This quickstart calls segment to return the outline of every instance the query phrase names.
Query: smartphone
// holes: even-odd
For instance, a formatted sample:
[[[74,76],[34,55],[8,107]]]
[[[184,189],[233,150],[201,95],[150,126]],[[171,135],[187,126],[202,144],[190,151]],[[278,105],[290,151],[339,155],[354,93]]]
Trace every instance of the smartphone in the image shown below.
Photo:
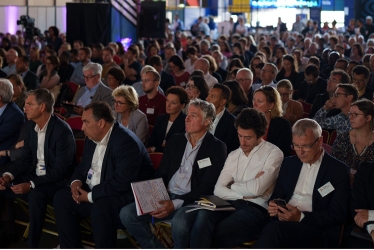
[[[288,210],[287,206],[285,205],[287,204],[285,200],[281,199],[274,199],[273,201],[279,206],[287,210]]]

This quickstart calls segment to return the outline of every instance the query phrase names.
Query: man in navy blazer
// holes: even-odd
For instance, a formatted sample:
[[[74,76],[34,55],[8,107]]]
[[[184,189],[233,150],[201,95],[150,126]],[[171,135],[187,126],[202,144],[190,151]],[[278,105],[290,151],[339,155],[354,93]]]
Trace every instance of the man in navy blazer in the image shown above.
[[[162,178],[167,189],[170,195],[170,200],[164,200],[159,202],[162,207],[147,215],[137,216],[135,203],[130,204],[122,208],[120,215],[121,222],[136,239],[142,248],[163,248],[163,246],[152,233],[148,223],[154,221],[171,220],[180,207],[185,206],[199,199],[200,195],[209,195],[213,193],[216,182],[223,167],[226,157],[226,146],[208,131],[215,116],[214,108],[212,104],[198,99],[192,101],[189,105],[186,120],[186,133],[173,135],[165,146],[162,160],[154,178]]]
[[[12,85],[9,80],[4,79],[0,79],[0,151],[9,149],[16,143],[22,126],[24,122],[24,116],[23,112],[19,109],[17,105],[11,101],[14,93]],[[0,157],[0,166],[9,161],[10,161],[9,154],[5,157]]]
[[[152,164],[144,145],[136,135],[115,121],[110,106],[105,102],[95,102],[85,106],[82,118],[83,124],[82,129],[86,135],[84,155],[82,161],[73,174],[69,183],[70,187],[63,188],[54,196],[54,204],[59,240],[61,248],[82,248],[79,220],[82,217],[91,217],[95,248],[114,248],[116,241],[117,223],[119,219],[118,215],[121,208],[134,200],[130,183],[137,181],[150,178],[153,174]]]
[[[293,147],[296,152],[297,156],[285,158],[282,164],[273,194],[270,198],[268,211],[273,220],[264,229],[259,239],[255,244],[253,248],[338,248],[340,231],[347,215],[350,189],[350,183],[348,166],[329,155],[322,147],[323,140],[321,127],[312,119],[300,119],[293,127]],[[285,200],[286,208],[282,207]],[[283,199],[279,201],[273,199]]]
[[[239,140],[237,135],[237,131],[234,125],[235,121],[235,117],[227,111],[225,107],[230,97],[230,90],[226,85],[216,84],[209,90],[209,94],[206,100],[214,105],[216,110],[216,117],[213,123],[213,128],[210,132],[217,138],[226,144],[227,148],[227,154],[234,150],[236,150],[239,146]]]
[[[70,127],[60,119],[52,114],[53,112],[54,99],[52,94],[47,89],[38,89],[29,93],[25,103],[25,112],[28,118],[32,121],[26,127],[24,143],[21,157],[10,165],[6,165],[0,169],[2,176],[0,179],[0,191],[0,195],[6,197],[27,199],[29,204],[30,226],[28,241],[28,247],[37,249],[39,242],[45,218],[47,202],[52,199],[56,191],[64,185],[69,169],[75,164],[75,141]],[[5,225],[13,226],[14,220],[12,214],[9,214]],[[11,227],[8,233],[13,234]],[[6,187],[11,184],[10,188]]]
[[[23,79],[23,81],[28,91],[33,90],[38,88],[40,83],[38,78],[34,73],[29,70],[29,66],[30,60],[27,56],[20,56],[17,58],[16,65],[16,69],[17,73],[21,75]]]

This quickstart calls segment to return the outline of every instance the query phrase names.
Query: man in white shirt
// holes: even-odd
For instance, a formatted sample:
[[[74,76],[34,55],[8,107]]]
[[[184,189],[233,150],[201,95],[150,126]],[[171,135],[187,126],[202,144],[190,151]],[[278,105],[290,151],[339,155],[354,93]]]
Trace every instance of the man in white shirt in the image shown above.
[[[195,63],[194,66],[194,70],[199,70],[203,71],[204,75],[204,78],[207,84],[209,89],[213,87],[213,85],[218,83],[218,80],[209,73],[209,65],[210,67],[209,61],[203,58],[199,58]]]
[[[3,68],[3,71],[7,73],[7,75],[18,73],[16,71],[16,62],[18,57],[18,53],[17,51],[13,49],[9,49],[6,53],[6,60],[8,64],[7,66]]]
[[[259,240],[255,243],[254,248],[338,248],[341,228],[346,219],[350,192],[350,179],[348,166],[329,155],[322,147],[323,140],[321,127],[312,119],[301,119],[295,123],[292,130],[293,138],[292,148],[296,151],[297,156],[287,157],[283,161],[275,187],[269,203],[268,212],[273,219],[264,229]],[[281,199],[284,201],[277,201],[273,199]]]
[[[75,161],[76,147],[74,138],[71,130],[67,123],[53,115],[54,97],[47,89],[37,89],[29,93],[25,103],[24,111],[28,118],[33,121],[32,125],[28,126],[25,133],[24,145],[21,158],[11,165],[5,166],[0,169],[1,176],[0,181],[0,195],[6,197],[27,199],[29,204],[30,226],[28,241],[28,248],[38,248],[46,213],[47,202],[51,200],[56,192],[66,184],[65,179],[68,174],[68,170],[75,165]],[[13,213],[8,216],[9,222],[4,222],[11,227],[14,222]]]
[[[235,212],[213,211],[202,210],[185,213],[188,208],[183,209],[177,213],[174,220],[178,226],[173,225],[173,237],[179,239],[175,241],[174,248],[211,248],[212,246],[218,248],[229,248],[234,247],[248,240],[255,240],[258,235],[266,224],[268,218],[267,211],[267,201],[271,194],[276,180],[283,157],[282,151],[274,145],[262,139],[266,132],[267,122],[264,114],[253,109],[244,109],[236,119],[235,124],[240,143],[240,147],[229,154],[215,187],[214,194],[219,197],[230,202],[236,210]]]
[[[62,188],[54,197],[54,204],[57,228],[59,235],[60,248],[82,248],[82,242],[80,238],[80,229],[79,220],[83,217],[91,217],[95,248],[115,248],[118,215],[121,208],[134,200],[131,188],[131,182],[148,179],[153,175],[153,168],[148,154],[143,144],[136,135],[115,121],[110,106],[105,102],[96,102],[85,106],[82,118],[83,124],[82,129],[86,136],[84,154],[81,163],[75,170],[70,180],[70,187]]]

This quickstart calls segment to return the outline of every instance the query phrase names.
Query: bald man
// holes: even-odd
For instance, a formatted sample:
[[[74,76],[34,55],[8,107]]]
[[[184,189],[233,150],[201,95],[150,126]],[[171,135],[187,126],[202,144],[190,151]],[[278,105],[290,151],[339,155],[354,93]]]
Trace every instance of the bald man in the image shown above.
[[[209,68],[210,64],[209,64],[208,60],[207,60],[203,58],[199,58],[195,63],[194,66],[194,70],[200,70],[204,72],[204,77],[209,89],[215,86],[213,85],[218,83],[218,80],[209,73]]]
[[[18,55],[17,51],[13,49],[9,49],[6,54],[6,60],[8,64],[9,65],[4,68],[3,67],[3,71],[8,75],[12,74],[16,74],[16,63],[18,56]]]

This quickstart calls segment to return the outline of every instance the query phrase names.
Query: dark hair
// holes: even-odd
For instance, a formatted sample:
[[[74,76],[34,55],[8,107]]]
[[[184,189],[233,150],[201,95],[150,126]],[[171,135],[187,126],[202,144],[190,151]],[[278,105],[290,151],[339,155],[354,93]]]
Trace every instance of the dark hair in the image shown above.
[[[78,50],[76,49],[72,49],[71,51],[70,49],[70,54],[75,55],[73,56],[78,56]]]
[[[320,63],[320,62],[319,58],[315,56],[311,56],[308,61],[308,62],[313,64],[317,66],[319,69]]]
[[[358,109],[363,112],[365,116],[371,115],[370,116],[372,117],[371,126],[370,125],[371,130],[373,129],[374,119],[374,103],[371,101],[366,99],[362,99],[356,101],[351,104],[351,108],[353,106],[357,106]]]
[[[195,77],[200,77],[204,78],[204,72],[200,70],[195,70],[190,74],[190,78],[189,79],[191,79],[191,78],[197,76]]]
[[[345,63],[345,69],[348,65],[348,60],[347,60],[343,58],[339,58],[336,62],[336,63],[341,62]]]
[[[158,54],[160,52],[160,48],[157,42],[158,41],[153,41],[153,42],[149,44],[147,49],[146,52],[148,57],[150,55],[150,51],[152,48],[156,48]]]
[[[124,47],[122,43],[120,42],[116,42],[117,46],[118,44],[118,49],[117,54],[120,55],[124,55],[125,53]]]
[[[60,62],[60,65],[67,65],[69,64],[70,54],[69,52],[65,51],[64,51],[60,54],[59,58]]]
[[[7,76],[6,79],[10,80],[14,80],[16,85],[18,86],[22,86],[22,91],[26,91],[26,87],[21,76],[22,75],[16,74],[11,74]]]
[[[228,102],[230,100],[230,96],[231,90],[227,86],[220,84],[214,84],[214,86],[212,88],[220,89],[222,91],[221,95],[222,99],[224,99]]]
[[[235,67],[244,68],[244,66],[242,62],[239,58],[235,58],[231,60],[228,66],[228,71],[231,72],[231,70],[235,65]]]
[[[184,70],[185,68],[183,61],[178,55],[174,55],[170,57],[169,62],[169,63],[171,62],[172,63],[180,69],[178,70]]]
[[[104,48],[103,51],[108,51],[113,57],[115,54],[115,52],[113,48],[109,46],[108,46]]]
[[[354,67],[352,73],[358,75],[364,75],[364,78],[367,79],[369,78],[370,72],[368,68],[362,65],[359,65]]]
[[[18,56],[17,61],[19,60],[26,64],[29,64],[30,62],[30,60],[28,56],[22,55],[20,56]]]
[[[171,86],[171,87],[167,89],[166,93],[166,97],[169,94],[173,94],[178,96],[179,98],[180,103],[183,104],[187,105],[189,103],[189,99],[188,95],[186,91],[183,87],[177,86]]]
[[[358,55],[361,57],[363,57],[364,53],[363,49],[361,45],[362,44],[356,43],[351,47],[356,47],[358,51]]]
[[[90,56],[91,57],[92,56],[92,52],[91,48],[87,47],[83,47],[78,50],[80,50],[85,52],[85,54]]]
[[[237,117],[235,121],[235,126],[238,130],[239,126],[242,129],[247,130],[252,129],[258,138],[264,135],[265,135],[268,124],[265,115],[260,111],[258,111],[252,108],[246,108],[241,111],[241,112]]]
[[[297,73],[298,69],[297,65],[297,61],[293,55],[288,54],[283,56],[283,61],[286,60],[290,62],[292,66],[292,70],[291,68],[292,74],[294,73]],[[279,75],[283,75],[285,74],[285,70],[283,64],[282,67],[279,73],[281,74]],[[280,73],[281,72],[283,73]]]
[[[99,101],[97,102],[93,102],[84,107],[84,111],[86,111],[90,109],[92,109],[92,113],[93,117],[96,122],[102,119],[106,122],[113,124],[115,120],[111,109],[108,103],[107,102]]]
[[[331,40],[336,44],[338,43],[338,38],[336,36],[332,36],[328,39]]]
[[[113,67],[108,70],[107,75],[111,75],[112,76],[118,81],[119,81],[120,86],[121,85],[125,78],[125,74],[123,70],[119,68]]]
[[[189,54],[194,55],[198,54],[197,53],[197,49],[193,46],[191,46],[187,48],[186,51],[186,53],[187,57]]]
[[[92,46],[92,49],[95,49],[100,51],[104,49],[104,48],[103,44],[99,43],[95,44]]]
[[[331,71],[330,76],[334,75],[338,75],[341,76],[341,83],[350,83],[351,81],[351,76],[350,78],[349,74],[342,70],[338,69]]]
[[[76,43],[77,43],[81,46],[83,47],[83,42],[80,40],[74,40],[73,44]]]
[[[261,48],[266,52],[266,55],[267,59],[271,57],[272,53],[271,48],[269,46],[265,46]]]
[[[233,104],[237,106],[241,105],[245,105],[248,103],[248,99],[242,87],[238,82],[234,80],[235,81],[226,81],[222,84],[228,87],[231,91],[231,101]]]
[[[193,76],[192,78],[191,76],[189,80],[194,82],[194,86],[198,88],[199,92],[200,92],[199,99],[204,100],[206,100],[207,95],[208,97],[208,93],[209,91],[208,86],[204,78],[199,76]]]
[[[48,90],[44,88],[40,88],[38,89],[37,89],[29,91],[27,95],[34,95],[35,97],[36,102],[40,105],[43,103],[44,103],[46,107],[46,111],[50,114],[54,113],[53,112],[54,100],[53,94]]]
[[[136,45],[132,44],[134,45],[129,46],[127,50],[128,51],[129,51],[134,55],[135,55],[136,58],[138,58],[139,54],[139,49]]]
[[[56,26],[52,26],[48,28],[53,30],[53,34],[57,37],[59,36],[59,30]]]
[[[226,41],[222,41],[220,42],[225,44],[225,50],[220,52],[224,53],[228,53],[232,51],[231,50],[229,43]]]
[[[49,56],[45,59],[48,60],[50,60],[53,65],[54,65],[56,70],[59,68],[60,62],[59,58],[56,56]]]
[[[244,54],[243,53],[243,48],[241,43],[240,42],[236,42],[235,44],[234,42],[233,48],[237,47],[240,51],[240,55]]]
[[[304,71],[304,74],[308,76],[311,75],[315,78],[317,78],[318,77],[320,72],[319,73],[319,69],[316,65],[312,64],[307,65]]]
[[[148,65],[152,66],[154,65],[158,66],[162,65],[162,58],[158,55],[153,55],[155,56],[151,56],[148,60]]]
[[[357,87],[355,85],[348,83],[341,83],[340,85],[339,83],[337,87],[343,89],[344,93],[347,95],[352,95],[353,97],[352,102],[354,102],[358,99],[358,95],[359,95]]]

